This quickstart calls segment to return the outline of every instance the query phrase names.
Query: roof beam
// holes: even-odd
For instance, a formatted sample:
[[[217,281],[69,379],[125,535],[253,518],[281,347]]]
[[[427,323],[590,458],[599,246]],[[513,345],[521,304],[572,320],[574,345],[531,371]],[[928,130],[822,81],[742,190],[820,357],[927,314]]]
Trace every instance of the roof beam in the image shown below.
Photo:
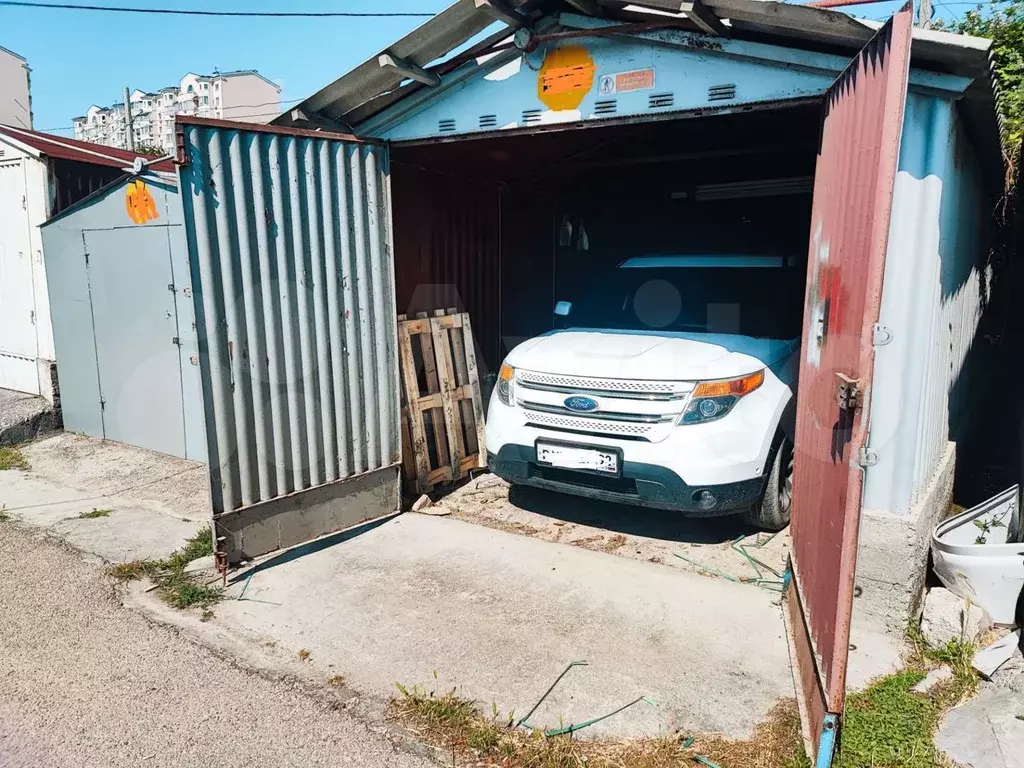
[[[599,17],[603,15],[600,8],[595,0],[566,0],[567,4],[581,13],[592,16]]]
[[[378,63],[381,68],[391,69],[406,78],[434,87],[440,85],[441,80],[438,74],[428,71],[413,63],[384,52],[378,58]]]
[[[692,2],[683,2],[680,9],[687,17],[691,21],[707,34],[725,37],[729,37],[729,30],[715,14],[700,0],[692,0]]]
[[[482,10],[496,20],[503,22],[512,28],[527,27],[532,27],[532,21],[528,18],[507,4],[506,0],[475,0],[475,6],[478,10]]]
[[[723,37],[729,37],[729,30],[715,14],[700,0],[619,0],[620,2],[649,9],[666,14],[683,15],[705,33]]]

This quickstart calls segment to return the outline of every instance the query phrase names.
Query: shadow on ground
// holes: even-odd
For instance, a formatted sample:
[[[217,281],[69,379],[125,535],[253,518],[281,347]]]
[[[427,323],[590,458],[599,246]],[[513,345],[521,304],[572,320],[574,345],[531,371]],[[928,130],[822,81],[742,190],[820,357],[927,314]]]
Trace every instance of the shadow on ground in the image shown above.
[[[514,486],[510,490],[508,502],[520,510],[538,514],[562,521],[623,534],[671,542],[699,544],[721,544],[758,532],[736,516],[705,518],[688,517],[668,511],[631,506],[567,495],[529,487]]]

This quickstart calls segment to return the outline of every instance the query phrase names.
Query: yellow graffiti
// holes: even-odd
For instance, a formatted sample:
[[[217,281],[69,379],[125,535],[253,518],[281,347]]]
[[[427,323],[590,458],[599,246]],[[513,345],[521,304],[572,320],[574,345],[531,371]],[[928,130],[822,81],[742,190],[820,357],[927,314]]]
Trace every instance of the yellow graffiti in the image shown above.
[[[132,221],[139,225],[159,218],[154,200],[145,183],[140,180],[132,180],[127,186],[125,201],[128,214]]]
[[[571,110],[579,107],[587,93],[591,90],[594,81],[595,65],[586,48],[579,46],[566,46],[551,51],[545,58],[538,77],[538,98],[551,110]]]

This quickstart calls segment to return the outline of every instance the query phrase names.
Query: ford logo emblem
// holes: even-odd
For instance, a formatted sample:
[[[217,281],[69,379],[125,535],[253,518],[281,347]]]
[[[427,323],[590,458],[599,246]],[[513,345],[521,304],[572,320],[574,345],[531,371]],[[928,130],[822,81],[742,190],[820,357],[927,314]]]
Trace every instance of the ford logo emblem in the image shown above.
[[[572,396],[564,399],[564,406],[570,410],[580,412],[589,412],[597,409],[600,405],[594,399],[583,396]]]

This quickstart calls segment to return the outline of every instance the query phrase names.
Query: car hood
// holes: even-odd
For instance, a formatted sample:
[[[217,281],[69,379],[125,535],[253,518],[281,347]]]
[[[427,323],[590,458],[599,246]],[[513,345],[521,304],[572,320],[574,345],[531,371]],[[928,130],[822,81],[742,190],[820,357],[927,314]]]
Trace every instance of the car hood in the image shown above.
[[[543,373],[577,376],[655,380],[703,380],[735,377],[779,365],[792,355],[799,343],[794,340],[763,339],[730,334],[688,333],[571,329],[553,332],[526,341],[515,348],[505,360],[513,367]]]

